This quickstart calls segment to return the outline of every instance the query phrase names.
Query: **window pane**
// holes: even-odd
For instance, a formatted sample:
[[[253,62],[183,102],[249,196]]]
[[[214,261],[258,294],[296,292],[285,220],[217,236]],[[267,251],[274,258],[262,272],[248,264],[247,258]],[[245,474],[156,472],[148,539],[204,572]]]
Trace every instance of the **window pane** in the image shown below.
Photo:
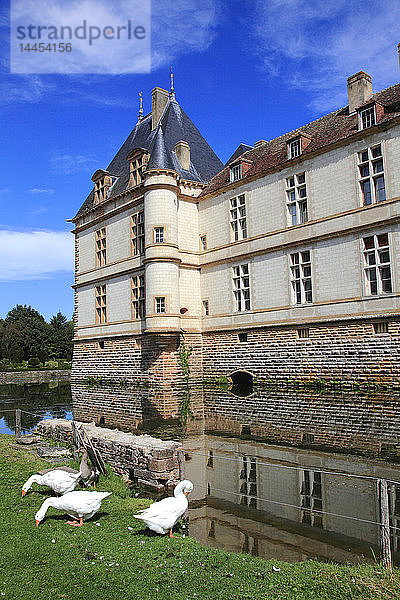
[[[381,146],[380,145],[371,149],[373,159],[379,156],[382,156]]]
[[[369,180],[361,183],[362,194],[363,198],[363,204],[366,205],[370,205],[372,202],[371,189],[371,185]]]
[[[380,176],[375,179],[375,187],[376,201],[379,202],[384,201],[386,198],[384,176]]]
[[[389,246],[388,235],[386,232],[386,234],[382,234],[377,236],[378,246],[380,247],[385,246]]]
[[[303,173],[298,175],[298,184],[301,184],[305,182],[305,173]]]
[[[370,172],[369,171],[369,166],[368,164],[359,167],[360,171],[361,178],[362,177],[364,177],[369,176]]]
[[[382,171],[383,171],[383,162],[382,160],[378,160],[373,163],[373,171],[374,173],[378,173]]]
[[[306,196],[306,187],[304,187],[299,189],[299,197],[301,198],[305,198]]]

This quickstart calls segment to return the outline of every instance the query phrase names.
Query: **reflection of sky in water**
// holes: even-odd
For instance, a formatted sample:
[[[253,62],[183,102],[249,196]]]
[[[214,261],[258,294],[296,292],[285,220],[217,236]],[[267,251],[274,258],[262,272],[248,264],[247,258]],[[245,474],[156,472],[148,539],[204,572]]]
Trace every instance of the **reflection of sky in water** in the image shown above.
[[[52,407],[52,409],[47,410],[41,415],[34,416],[30,413],[28,415],[22,411],[21,420],[22,429],[21,430],[23,434],[31,433],[36,426],[38,422],[44,419],[59,418],[61,417],[69,420],[73,420],[73,413],[65,407]],[[0,433],[7,434],[15,434],[15,411],[12,410],[11,417],[8,417],[6,422],[5,417],[0,418]],[[24,427],[24,417],[29,417],[30,425]],[[11,422],[12,423],[11,428],[7,421]],[[3,412],[0,408],[0,414]],[[62,415],[59,414],[61,410]]]

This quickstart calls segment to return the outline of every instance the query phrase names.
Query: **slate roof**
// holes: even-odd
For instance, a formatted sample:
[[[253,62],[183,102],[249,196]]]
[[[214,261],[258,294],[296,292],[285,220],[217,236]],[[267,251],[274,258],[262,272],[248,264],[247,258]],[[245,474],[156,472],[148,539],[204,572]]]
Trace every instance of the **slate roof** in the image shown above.
[[[240,154],[244,159],[252,161],[252,164],[237,184],[240,184],[253,176],[258,175],[275,168],[283,168],[290,165],[291,160],[287,158],[287,141],[303,133],[311,137],[311,141],[300,155],[305,158],[309,154],[342,140],[349,138],[358,132],[357,114],[350,114],[347,106],[283,135],[260,146]],[[378,126],[400,116],[400,83],[373,95],[366,105],[370,104],[374,101],[380,102],[384,108],[384,113],[379,121]],[[202,192],[200,197],[210,194],[222,189],[230,183],[229,172],[229,164],[235,157],[235,153],[220,173],[216,175]]]
[[[232,155],[225,164],[225,166],[229,165],[231,163],[241,156],[243,153],[248,151],[254,149],[254,147],[241,143]]]
[[[179,173],[183,179],[204,183],[208,183],[223,167],[222,163],[186,114],[174,99],[169,99],[156,129],[152,130],[152,116],[150,112],[137,124],[105,171],[117,178],[110,191],[109,198],[113,198],[128,189],[129,175],[129,162],[126,157],[132,150],[141,148],[149,152],[150,156],[147,166],[148,170],[153,168],[170,169]],[[191,162],[189,171],[183,170],[176,155],[174,148],[176,143],[182,140],[186,141],[190,147]],[[91,210],[94,202],[94,191],[93,189],[79,210],[74,219]]]

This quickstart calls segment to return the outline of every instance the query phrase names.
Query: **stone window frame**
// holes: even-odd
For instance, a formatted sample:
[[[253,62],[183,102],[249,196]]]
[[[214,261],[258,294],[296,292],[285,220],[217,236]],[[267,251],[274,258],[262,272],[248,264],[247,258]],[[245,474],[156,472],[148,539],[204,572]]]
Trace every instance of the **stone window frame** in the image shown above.
[[[107,261],[107,235],[106,226],[94,231],[95,237],[95,249],[96,267],[102,267],[106,265]]]
[[[393,293],[394,282],[392,265],[393,261],[391,248],[392,244],[390,232],[384,232],[361,237],[361,250],[363,273],[363,288],[365,297],[378,296],[384,296]]]
[[[203,234],[199,236],[200,250],[201,251],[205,251],[208,249],[207,242],[207,234]]]
[[[309,213],[307,187],[308,184],[305,170],[304,171],[285,178],[285,187],[287,211],[288,226],[291,227],[298,225],[307,223],[309,220]]]
[[[165,296],[154,296],[154,313],[158,315],[159,314],[166,314],[167,312],[167,297]],[[164,307],[164,310],[157,310],[158,300],[162,301],[163,299],[163,304],[161,301],[159,304],[160,308]]]
[[[210,306],[209,299],[207,298],[203,299],[202,300],[202,316],[205,317],[210,316]]]
[[[145,305],[146,301],[145,292],[145,276],[144,272],[131,276],[131,295],[132,317],[133,320],[142,320],[145,316]]]
[[[382,202],[386,200],[386,189],[385,162],[383,152],[383,147],[382,143],[378,143],[358,151],[356,157],[357,166],[358,182],[361,206],[368,206]]]
[[[312,304],[314,300],[313,295],[313,284],[312,275],[313,271],[312,266],[312,254],[311,249],[306,249],[289,254],[289,268],[291,288],[292,305],[299,306]]]
[[[376,125],[377,121],[376,107],[374,103],[364,108],[358,110],[358,122],[359,130],[364,130]]]
[[[97,324],[102,324],[107,322],[107,284],[100,284],[95,286],[95,319]]]
[[[166,243],[166,227],[163,225],[157,225],[153,227],[153,243],[156,244],[161,244]]]
[[[144,254],[145,250],[145,231],[144,210],[142,209],[133,214],[130,219],[131,235],[131,252],[132,256],[140,256]]]
[[[233,294],[234,312],[237,313],[247,312],[251,311],[251,276],[250,263],[245,263],[232,266],[232,288]]]
[[[230,238],[232,242],[241,241],[248,238],[247,211],[247,202],[246,193],[244,192],[229,199],[230,234]]]
[[[127,159],[129,162],[129,178],[128,187],[130,188],[135,187],[143,183],[144,179],[144,172],[146,168],[149,158],[148,152],[142,149],[136,149],[127,155]]]
[[[301,504],[300,520],[302,523],[306,523],[313,527],[324,529],[324,516],[322,513],[324,508],[323,503],[323,473],[317,470],[311,469],[305,469],[300,472],[301,476],[300,487],[300,506]]]

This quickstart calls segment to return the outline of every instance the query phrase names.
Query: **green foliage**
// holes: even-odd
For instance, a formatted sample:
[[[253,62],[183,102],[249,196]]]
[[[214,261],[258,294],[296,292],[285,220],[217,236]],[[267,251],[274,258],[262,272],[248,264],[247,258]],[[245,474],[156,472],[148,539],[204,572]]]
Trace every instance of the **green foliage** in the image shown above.
[[[42,315],[30,306],[17,305],[9,312],[4,320],[0,321],[0,358],[8,359],[16,364],[24,360],[26,361],[31,357],[38,357],[40,362],[45,362],[50,357],[71,360],[72,356],[73,323],[59,312],[47,323]]]
[[[188,380],[191,372],[190,368],[189,359],[193,351],[193,347],[186,348],[184,339],[182,336],[178,350],[178,354],[180,361],[181,366],[185,379]]]
[[[48,467],[48,463],[33,457],[26,449],[15,449],[10,446],[11,436],[0,435],[0,510],[3,517],[0,521],[0,567],[4,575],[0,580],[0,595],[13,600],[63,599],[84,600],[138,598],[146,600],[273,600],[393,600],[400,597],[400,571],[395,567],[392,577],[378,565],[341,565],[322,563],[312,560],[295,563],[264,559],[244,554],[234,554],[201,545],[193,539],[178,535],[174,538],[146,534],[142,523],[133,518],[134,513],[150,504],[148,500],[130,497],[120,480],[101,477],[98,486],[100,491],[113,491],[112,495],[103,501],[101,511],[79,529],[66,525],[67,517],[51,508],[42,523],[36,529],[33,517],[47,494],[30,492],[22,499],[20,494],[22,484],[35,471]],[[279,572],[273,571],[273,566],[280,568]]]
[[[39,358],[35,357],[30,357],[28,361],[28,365],[31,366],[38,366],[40,365],[40,361]]]
[[[90,389],[102,387],[103,383],[103,379],[101,377],[97,377],[89,376],[84,381],[84,383],[87,387],[90,391]]]

